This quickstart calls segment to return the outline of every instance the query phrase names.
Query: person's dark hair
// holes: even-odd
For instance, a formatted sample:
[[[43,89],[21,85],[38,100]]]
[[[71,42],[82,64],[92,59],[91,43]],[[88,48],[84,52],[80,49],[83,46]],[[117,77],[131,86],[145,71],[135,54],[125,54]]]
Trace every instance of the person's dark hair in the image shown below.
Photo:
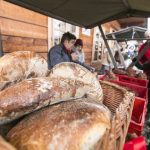
[[[83,41],[81,39],[77,39],[74,45],[75,47],[78,46],[82,46],[83,48]]]
[[[71,32],[67,32],[65,33],[64,33],[61,39],[61,44],[63,44],[65,40],[69,40],[68,41],[72,40],[76,40],[76,36],[70,33]]]
[[[128,59],[128,54],[124,54],[123,56],[125,61],[126,60]]]
[[[117,51],[116,50],[114,57],[117,62],[120,62],[119,52]]]

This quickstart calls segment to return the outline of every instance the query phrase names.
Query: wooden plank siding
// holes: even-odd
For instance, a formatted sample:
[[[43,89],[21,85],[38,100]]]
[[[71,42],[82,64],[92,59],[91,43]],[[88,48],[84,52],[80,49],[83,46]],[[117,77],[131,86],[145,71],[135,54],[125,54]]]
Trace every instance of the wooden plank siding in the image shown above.
[[[92,53],[93,39],[93,34],[94,30],[92,29],[91,28],[91,32],[90,36],[89,36],[82,34],[82,28],[80,28],[79,37],[79,38],[83,40],[83,44],[84,44],[83,48],[85,56],[85,63],[87,64],[91,64],[92,58]]]
[[[2,0],[0,0],[0,16],[5,18],[9,18],[9,19],[21,21],[27,23],[33,24],[35,25],[47,27],[47,16],[45,16],[41,14],[35,12],[13,4],[7,2]]]
[[[2,0],[0,0],[0,28],[2,36],[2,43],[4,52],[7,53],[15,51],[20,51],[25,50],[34,51],[42,55],[47,59],[48,45],[48,21],[48,17],[43,15],[24,8],[18,6],[7,2]],[[80,28],[79,36],[83,41],[84,45],[83,50],[84,48],[85,58],[85,63],[89,64],[97,68],[101,67],[100,66],[100,62],[98,62],[92,63],[92,55],[93,41],[93,37],[94,29],[91,29],[91,35],[89,36],[82,34],[82,29]],[[102,26],[105,28],[105,31],[110,31],[110,28],[118,29],[120,28],[117,22],[116,21],[114,22],[108,23]],[[53,30],[49,30],[50,31],[49,33],[52,34]]]
[[[36,25],[30,24],[23,22],[14,20],[7,18],[8,19],[1,17],[0,18],[0,22],[1,32],[3,35],[7,35],[14,36],[34,38],[43,39],[47,39],[47,35],[48,29],[47,27],[43,27]]]
[[[117,30],[116,31],[120,29],[121,28],[119,23],[116,21],[111,21],[113,22],[109,22],[102,25],[102,26],[104,33],[109,33],[113,31],[113,30]],[[93,62],[92,61],[91,66],[99,70],[101,66],[101,61],[96,61],[98,62]],[[109,45],[110,47],[111,49],[111,45]]]
[[[48,17],[32,11],[7,2],[2,0],[0,0],[0,27],[2,36],[2,40],[3,50],[6,53],[16,51],[20,51],[25,50],[34,51],[40,54],[44,55],[45,59],[47,54],[48,48]]]
[[[20,37],[6,36],[2,36],[3,46],[4,53],[5,52],[12,52],[13,50],[18,51],[22,51],[22,50],[24,51],[25,50],[39,52],[47,52],[47,40],[45,39],[28,38],[24,37]]]

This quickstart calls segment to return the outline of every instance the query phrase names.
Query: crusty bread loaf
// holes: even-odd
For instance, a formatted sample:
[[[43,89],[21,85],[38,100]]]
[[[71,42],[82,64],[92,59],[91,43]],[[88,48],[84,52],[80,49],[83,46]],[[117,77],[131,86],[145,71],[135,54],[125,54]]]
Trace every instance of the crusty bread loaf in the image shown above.
[[[78,64],[69,62],[63,62],[65,63],[61,63],[56,65],[52,68],[49,76],[52,77],[61,77],[66,78],[77,79],[85,83],[86,84],[90,84],[91,86],[91,90],[89,94],[88,92],[88,97],[89,97],[98,101],[101,101],[102,103],[103,98],[103,94],[102,89],[98,80],[95,75],[85,68]]]
[[[20,150],[94,150],[98,142],[103,136],[106,130],[106,129],[110,128],[110,113],[108,109],[104,105],[100,103],[96,103],[92,101],[89,101],[85,99],[76,100],[65,102],[55,105],[44,108],[38,111],[31,114],[25,118],[18,124],[12,129],[10,131],[7,136],[8,141],[13,145]]]
[[[12,145],[7,142],[0,136],[0,150],[16,150]]]
[[[0,92],[0,124],[3,124],[7,122],[15,119],[26,114],[45,106],[62,101],[66,101],[71,99],[80,98],[91,92],[91,86],[90,84],[86,84],[81,81],[70,79],[58,77],[59,78],[42,77],[40,78],[36,78],[28,79],[7,88],[1,91]]]
[[[29,51],[16,51],[18,52],[14,52],[7,54],[0,58],[0,90],[4,89],[7,86],[24,79],[31,77],[37,77],[46,76],[48,72],[48,68],[46,60],[41,56],[33,52]]]

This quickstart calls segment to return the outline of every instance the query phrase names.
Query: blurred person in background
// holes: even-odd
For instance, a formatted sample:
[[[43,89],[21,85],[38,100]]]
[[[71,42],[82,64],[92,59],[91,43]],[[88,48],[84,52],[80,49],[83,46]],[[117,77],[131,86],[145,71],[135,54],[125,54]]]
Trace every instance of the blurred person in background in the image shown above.
[[[56,64],[58,64],[62,62],[69,62],[76,61],[77,59],[77,55],[74,53],[72,53],[72,49],[76,40],[76,39],[75,35],[72,34],[68,32],[66,33],[64,33],[61,39],[61,40],[60,44],[56,45],[49,50],[48,55],[48,67],[49,69],[53,68]]]
[[[100,69],[100,74],[105,74],[109,71],[111,70],[110,61],[109,54],[106,47],[105,49],[104,47],[104,50],[101,62],[102,65]]]
[[[76,41],[76,36],[70,33],[71,32],[67,32],[65,33],[64,33],[61,39],[61,40],[60,44],[56,45],[49,50],[48,55],[48,69],[52,69],[55,65],[63,62],[73,62],[78,64],[81,65],[86,68],[92,72],[96,71],[95,70],[95,69],[85,64],[78,61],[78,57],[77,53],[72,50]]]
[[[74,49],[73,50],[77,53],[78,57],[78,61],[82,63],[86,62],[85,61],[84,53],[83,48],[83,41],[81,39],[77,39],[74,45]]]
[[[144,135],[147,141],[148,147],[149,150],[150,148],[150,31],[146,31],[145,34],[145,38],[148,40],[144,43],[143,43],[139,49],[138,54],[138,56],[134,58],[133,61],[134,63],[135,61],[135,66],[140,69],[144,71],[144,72],[147,76],[148,81],[149,79],[148,88],[148,97],[147,112],[145,124],[143,135]],[[140,56],[142,51],[145,51],[145,53],[138,61],[137,57],[138,58],[139,55]]]

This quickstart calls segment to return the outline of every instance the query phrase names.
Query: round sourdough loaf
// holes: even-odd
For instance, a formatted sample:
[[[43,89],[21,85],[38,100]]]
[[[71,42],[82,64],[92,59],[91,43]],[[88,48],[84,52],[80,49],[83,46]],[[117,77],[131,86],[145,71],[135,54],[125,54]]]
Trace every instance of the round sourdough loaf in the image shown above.
[[[85,83],[85,84],[89,84],[91,85],[91,89],[90,93],[88,93],[87,97],[95,100],[100,101],[102,102],[103,100],[103,92],[99,82],[95,75],[88,70],[84,67],[78,64],[69,62],[63,62],[65,63],[61,63],[56,65],[52,68],[49,76],[52,77],[61,77],[66,78],[77,79]]]
[[[47,107],[40,110],[31,114],[25,118],[18,124],[13,128],[10,131],[7,136],[8,141],[13,145],[20,150],[94,150],[95,147],[102,138],[106,131],[106,130],[110,128],[110,112],[103,104],[85,99],[77,99],[79,100],[70,101]]]
[[[90,93],[92,89],[90,84],[87,84],[81,81],[80,81],[73,79],[59,77],[55,78],[49,77],[41,77],[39,78],[35,78],[27,79],[15,84],[14,86],[11,86],[1,91],[0,92],[0,124],[3,124],[22,116],[36,110],[46,106],[49,105],[60,102],[83,97],[89,93]]]
[[[46,60],[41,56],[33,52],[29,51],[16,51],[18,52],[14,52],[7,54],[0,58],[0,91],[9,85],[14,84],[14,83],[30,77],[37,77],[46,76],[48,72],[48,66]]]

